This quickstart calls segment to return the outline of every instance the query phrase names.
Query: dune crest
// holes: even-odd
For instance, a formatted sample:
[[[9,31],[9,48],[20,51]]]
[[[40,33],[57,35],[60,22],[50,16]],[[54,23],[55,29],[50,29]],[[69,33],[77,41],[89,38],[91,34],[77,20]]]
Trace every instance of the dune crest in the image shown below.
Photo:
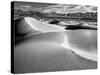
[[[29,17],[25,17],[25,20],[29,25],[30,26],[37,31],[40,31],[44,33],[47,32],[56,32],[67,31],[63,28],[65,27],[57,26],[52,24],[51,26],[51,24],[47,24],[42,22],[40,22],[33,18]]]

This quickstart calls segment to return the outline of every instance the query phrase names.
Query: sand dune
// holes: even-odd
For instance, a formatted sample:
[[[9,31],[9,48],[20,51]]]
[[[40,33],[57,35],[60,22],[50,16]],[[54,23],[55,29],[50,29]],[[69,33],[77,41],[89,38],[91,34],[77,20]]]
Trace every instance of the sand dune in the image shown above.
[[[65,31],[64,28],[58,26],[52,25],[51,27],[51,25],[39,22],[36,20],[28,17],[24,19],[28,26],[32,28],[33,30],[43,32],[40,34],[41,33],[37,34],[32,33],[17,44],[15,45],[14,56],[14,69],[16,73],[34,72],[38,72],[53,71],[71,70],[76,70],[89,69],[93,69],[97,68],[97,48],[97,31],[95,30],[79,30],[69,31]],[[83,53],[91,54],[91,58],[87,57],[84,57],[85,54]],[[78,52],[81,51],[81,54]],[[95,56],[96,58],[93,57]],[[76,50],[73,50],[74,49]]]
[[[62,38],[59,39],[68,39],[63,41],[65,42],[61,43],[62,44],[71,50],[75,50],[73,51],[79,54],[81,50],[81,52],[80,56],[81,56],[83,51],[83,55],[84,57],[89,59],[90,58],[91,59],[96,61],[97,59],[97,31],[95,30],[81,30],[69,31],[64,29],[63,27],[49,24],[44,23],[40,22],[33,18],[27,17],[26,16],[25,20],[32,28],[43,33],[52,32],[61,32],[62,36],[61,34]],[[54,37],[58,37],[60,36],[56,36]],[[69,46],[71,47],[68,47]],[[89,57],[88,56],[89,54]]]

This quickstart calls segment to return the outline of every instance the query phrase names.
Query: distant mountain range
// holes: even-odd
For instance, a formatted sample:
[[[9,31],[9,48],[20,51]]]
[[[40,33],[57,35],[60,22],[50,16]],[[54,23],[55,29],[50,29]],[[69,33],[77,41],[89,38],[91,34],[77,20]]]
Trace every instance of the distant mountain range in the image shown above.
[[[68,5],[64,4],[62,5],[55,5],[42,8],[40,8],[44,11],[42,12],[53,13],[51,12],[61,13],[82,13],[91,12],[95,12],[93,13],[97,12],[97,7],[90,6],[86,6],[76,5]]]
[[[78,5],[64,4],[59,4],[57,5],[51,5],[46,7],[34,8],[34,7],[29,5],[25,5],[17,7],[15,8],[19,8],[26,11],[32,10],[39,11],[46,13],[53,13],[51,12],[55,13],[53,12],[58,13],[66,13],[64,14],[71,13],[80,13],[93,12],[93,13],[97,12],[97,7],[95,6],[82,5]]]

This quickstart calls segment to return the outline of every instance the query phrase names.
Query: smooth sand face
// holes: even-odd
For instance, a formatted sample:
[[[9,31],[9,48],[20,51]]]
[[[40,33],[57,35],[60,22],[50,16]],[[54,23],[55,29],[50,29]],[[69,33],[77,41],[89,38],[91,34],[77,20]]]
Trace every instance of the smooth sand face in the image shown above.
[[[51,32],[53,33],[45,33],[38,35],[31,35],[29,36],[19,43],[15,45],[14,56],[14,64],[15,68],[14,69],[16,73],[32,72],[53,71],[71,70],[90,69],[93,69],[97,67],[97,63],[93,61],[89,60],[85,59],[87,58],[82,58],[72,51],[73,50],[68,49],[61,45],[63,42],[64,44],[65,32],[64,35],[61,31],[60,33],[56,32]],[[76,42],[80,42],[78,41],[81,40],[82,40],[80,35],[80,38],[79,37],[79,32],[78,34],[73,32],[69,32],[68,35],[69,35],[68,40],[69,38],[69,43],[72,44],[73,47],[74,43],[81,46],[80,47],[79,49],[81,49],[85,47],[82,43],[82,45],[80,44],[82,41],[81,42],[77,44]],[[91,39],[88,38],[89,41],[88,42],[86,41],[84,42],[85,38],[87,38],[86,36],[83,41],[84,43],[85,43],[89,46],[95,44],[87,43],[92,40],[94,39],[89,40]],[[72,41],[73,38],[76,39],[76,40]],[[73,36],[69,33],[71,33],[75,36]],[[74,34],[78,35],[76,38],[76,36]],[[75,31],[77,32],[79,31]],[[78,39],[77,41],[77,39],[78,37]],[[78,47],[77,45],[76,47]],[[81,35],[81,33],[80,34]]]
[[[68,38],[68,41],[71,47],[81,50],[92,53],[97,54],[97,31],[95,30],[76,30],[72,31],[67,32],[67,34],[66,34]]]

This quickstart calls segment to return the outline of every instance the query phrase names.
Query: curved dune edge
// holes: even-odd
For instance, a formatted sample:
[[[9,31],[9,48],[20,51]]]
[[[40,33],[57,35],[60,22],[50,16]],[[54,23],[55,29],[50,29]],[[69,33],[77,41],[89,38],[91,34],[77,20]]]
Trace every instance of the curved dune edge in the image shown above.
[[[40,22],[33,18],[29,17],[26,17],[24,18],[25,20],[29,25],[30,26],[37,31],[39,31],[43,33],[52,32],[59,32],[63,31],[63,32],[68,30],[64,30],[64,28],[59,26],[48,24]],[[82,57],[90,60],[97,61],[97,55],[95,55],[88,53],[84,51],[81,51],[77,49],[72,49],[74,48],[69,47],[69,49],[73,51],[78,55]],[[67,45],[62,44],[60,44],[66,48],[68,48],[68,47],[65,46]],[[71,45],[67,42],[69,41],[66,41],[68,45],[69,46]],[[64,37],[65,37],[65,36],[64,35]],[[66,37],[67,39],[67,36]]]
[[[48,24],[40,22],[33,18],[29,17],[26,17],[24,18],[25,20],[29,25],[30,26],[37,31],[40,31],[44,33],[47,32],[55,32],[68,31],[64,29],[65,28],[61,26],[57,26],[52,24],[53,25],[49,24]]]
[[[74,48],[70,49],[68,49],[74,52],[78,55],[82,57],[93,61],[97,61],[98,60],[97,55],[95,55],[88,53],[84,51],[79,50]],[[66,49],[67,48],[66,45],[62,44],[62,47],[63,45]]]
[[[85,51],[84,49],[80,50],[76,48],[73,47],[73,49],[68,41],[68,35],[64,35],[64,41],[61,45],[70,50],[74,52],[78,55],[84,58],[94,61],[98,61],[97,54],[90,53]],[[83,50],[83,51],[82,52],[82,50]]]

